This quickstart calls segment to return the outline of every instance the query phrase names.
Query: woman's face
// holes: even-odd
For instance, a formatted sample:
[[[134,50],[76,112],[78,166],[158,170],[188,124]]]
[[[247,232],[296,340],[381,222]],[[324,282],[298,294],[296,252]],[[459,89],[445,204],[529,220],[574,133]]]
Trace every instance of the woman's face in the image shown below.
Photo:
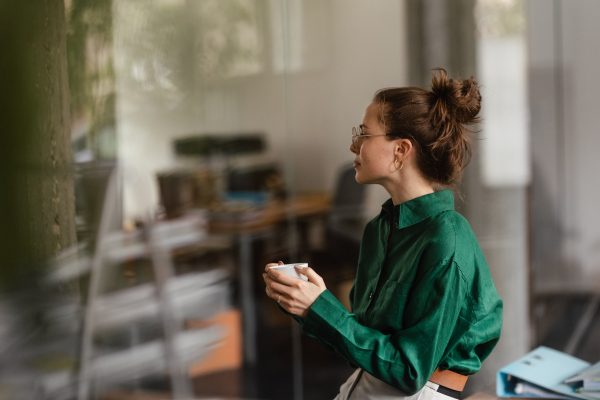
[[[384,136],[369,136],[361,139],[362,143],[359,148],[351,144],[350,150],[355,154],[355,160],[354,167],[356,171],[355,177],[357,182],[364,184],[380,183],[397,169],[394,167],[396,141],[390,141]],[[371,103],[367,108],[363,116],[361,123],[362,133],[366,135],[384,135],[384,131],[382,126],[378,120],[378,105]]]

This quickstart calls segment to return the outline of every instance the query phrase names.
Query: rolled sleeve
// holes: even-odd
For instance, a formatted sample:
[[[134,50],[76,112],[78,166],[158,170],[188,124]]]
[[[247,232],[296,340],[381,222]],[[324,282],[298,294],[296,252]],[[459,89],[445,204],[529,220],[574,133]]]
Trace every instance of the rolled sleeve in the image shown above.
[[[312,305],[308,312],[306,319],[288,312],[277,302],[277,306],[283,313],[292,317],[295,321],[299,323],[302,328],[302,332],[305,333],[304,329],[304,325],[306,325],[306,321],[310,315],[311,311],[315,305],[319,303],[321,297],[323,297],[323,293],[328,292],[331,297],[336,301],[338,300],[328,290],[324,290],[326,291],[322,292]],[[333,352],[337,354],[333,347],[326,341],[321,338],[314,335],[307,334],[314,339],[322,346],[327,350]],[[357,368],[351,362],[350,366]]]
[[[465,295],[466,287],[461,274],[457,267],[451,264],[434,268],[421,281],[416,283],[408,313],[413,323],[405,328],[392,334],[387,334],[360,324],[355,314],[349,313],[341,303],[328,291],[324,291],[314,303],[307,315],[301,331],[306,334],[328,344],[330,348],[352,365],[358,366],[377,378],[410,395],[418,392],[430,377],[442,359],[460,312],[460,297]]]

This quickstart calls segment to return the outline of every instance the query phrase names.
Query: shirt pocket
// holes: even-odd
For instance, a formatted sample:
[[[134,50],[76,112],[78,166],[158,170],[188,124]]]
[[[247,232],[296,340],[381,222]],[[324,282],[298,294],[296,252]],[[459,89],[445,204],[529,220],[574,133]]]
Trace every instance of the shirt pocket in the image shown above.
[[[390,333],[401,329],[404,311],[409,295],[411,285],[397,282],[392,280],[387,280],[383,287],[376,306],[374,322],[377,326],[377,329],[383,332],[390,330]]]

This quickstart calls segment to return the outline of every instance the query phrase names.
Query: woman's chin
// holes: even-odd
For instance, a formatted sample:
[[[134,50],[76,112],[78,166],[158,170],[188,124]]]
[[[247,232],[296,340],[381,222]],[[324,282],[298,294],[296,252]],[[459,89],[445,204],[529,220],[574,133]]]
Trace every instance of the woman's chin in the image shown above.
[[[358,170],[355,175],[355,179],[358,183],[363,184],[368,184],[370,183],[368,179],[365,179],[365,178]]]
[[[357,170],[355,175],[355,179],[357,183],[364,184],[381,184],[382,180],[380,177],[365,174],[364,171]]]

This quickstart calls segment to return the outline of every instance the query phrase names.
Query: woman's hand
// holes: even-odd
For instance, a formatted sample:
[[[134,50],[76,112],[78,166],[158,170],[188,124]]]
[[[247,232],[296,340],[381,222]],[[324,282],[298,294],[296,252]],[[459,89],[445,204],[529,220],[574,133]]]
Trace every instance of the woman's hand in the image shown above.
[[[278,264],[272,263],[267,265],[263,274],[266,285],[266,292],[268,296],[275,300],[287,311],[292,314],[305,318],[310,308],[314,302],[326,288],[323,279],[313,270],[309,267],[297,268],[298,272],[306,276],[309,280],[308,282],[301,279],[289,276],[275,270],[271,270],[270,267],[284,264],[280,260]]]

